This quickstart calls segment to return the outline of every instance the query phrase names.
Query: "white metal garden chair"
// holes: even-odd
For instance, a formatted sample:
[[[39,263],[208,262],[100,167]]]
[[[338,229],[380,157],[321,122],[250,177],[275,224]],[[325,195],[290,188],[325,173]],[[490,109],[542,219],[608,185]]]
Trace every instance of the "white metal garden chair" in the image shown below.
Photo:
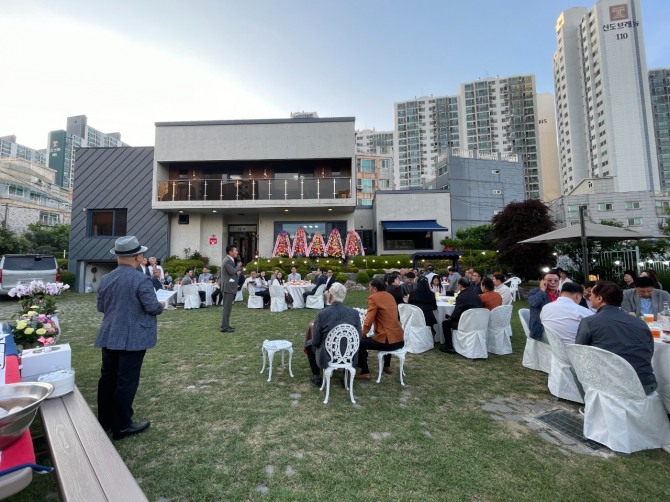
[[[324,345],[330,359],[328,367],[324,369],[323,379],[321,390],[326,389],[326,395],[323,403],[327,404],[329,399],[330,383],[333,371],[337,369],[342,369],[349,373],[345,375],[345,388],[349,390],[352,404],[355,404],[353,392],[353,384],[356,371],[352,363],[360,345],[360,336],[358,330],[353,326],[349,324],[339,324],[330,330],[325,339]],[[345,343],[343,352],[342,345],[343,340]]]

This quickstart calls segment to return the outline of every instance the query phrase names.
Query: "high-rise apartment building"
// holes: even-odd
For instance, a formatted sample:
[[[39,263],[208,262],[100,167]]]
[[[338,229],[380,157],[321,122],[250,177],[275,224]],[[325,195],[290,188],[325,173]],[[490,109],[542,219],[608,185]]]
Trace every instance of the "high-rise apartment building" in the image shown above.
[[[569,193],[584,179],[594,177],[613,177],[614,192],[656,190],[660,187],[658,165],[654,144],[652,114],[639,0],[600,0],[590,9],[576,7],[564,11],[556,21],[557,50],[554,56],[554,79],[558,130],[561,186],[563,195]]]
[[[558,154],[556,121],[554,96],[550,93],[537,93],[537,123],[539,139],[539,153],[541,182],[541,199],[544,201],[551,201],[561,195],[560,174]]]
[[[17,143],[15,134],[8,136],[0,137],[0,158],[17,158],[26,160],[36,164],[46,165],[46,149],[37,150]]]
[[[374,197],[376,190],[388,190],[392,189],[393,177],[393,155],[355,154],[357,189],[357,206],[372,206]]]
[[[365,129],[355,131],[356,141],[356,153],[359,154],[384,155],[393,155],[394,131],[378,131],[374,129]]]
[[[76,147],[114,147],[129,146],[122,142],[120,133],[104,133],[88,125],[86,115],[67,117],[67,130],[50,131],[48,139],[48,166],[56,171],[56,183],[65,188],[72,188],[75,161],[74,154]]]
[[[462,149],[477,150],[483,153],[515,153],[522,156],[524,167],[525,198],[541,198],[541,188],[542,184],[540,166],[538,120],[535,79],[534,75],[520,75],[516,76],[489,78],[462,84],[459,90],[460,134],[460,144]]]
[[[656,149],[656,153],[659,171],[660,187],[663,192],[670,192],[670,68],[649,70],[649,82]]]
[[[436,157],[448,147],[460,147],[458,101],[456,96],[447,96],[435,97],[429,96],[394,104],[394,122],[396,134],[394,138],[394,184],[397,189],[421,188],[427,181],[435,177]]]

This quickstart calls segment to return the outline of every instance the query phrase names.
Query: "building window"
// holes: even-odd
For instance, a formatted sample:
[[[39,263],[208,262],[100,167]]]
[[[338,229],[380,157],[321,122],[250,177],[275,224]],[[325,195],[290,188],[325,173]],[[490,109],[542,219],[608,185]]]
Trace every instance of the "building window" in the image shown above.
[[[640,202],[638,201],[626,201],[625,204],[626,209],[640,209]]]
[[[93,237],[112,237],[125,236],[127,228],[127,209],[96,209],[92,210],[88,210],[88,236]]]
[[[568,205],[568,213],[570,217],[579,213],[579,205]]]
[[[372,159],[361,159],[361,172],[366,173],[375,173],[375,161]]]
[[[391,181],[382,179],[383,180],[379,180],[379,188],[382,190],[386,190],[390,189],[390,182]]]
[[[59,221],[59,215],[56,213],[51,213],[40,211],[40,223],[44,225],[51,226],[58,225]]]
[[[599,203],[598,206],[598,210],[601,211],[611,211],[613,210],[613,206],[612,203]]]
[[[641,219],[639,218],[628,218],[628,226],[641,226]]]
[[[384,169],[390,169],[391,167],[391,160],[389,159],[382,159],[381,162],[381,168]]]
[[[372,179],[360,179],[359,182],[360,182],[361,192],[364,193],[373,193],[374,191],[374,180]]]

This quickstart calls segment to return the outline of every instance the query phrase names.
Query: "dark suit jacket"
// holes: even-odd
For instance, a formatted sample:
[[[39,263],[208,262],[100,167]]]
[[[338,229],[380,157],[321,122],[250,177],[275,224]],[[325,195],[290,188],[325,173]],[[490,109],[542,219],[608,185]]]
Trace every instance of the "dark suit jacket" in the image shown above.
[[[326,291],[328,291],[332,285],[332,284],[336,282],[334,276],[331,276],[329,279],[327,275],[326,276]]]
[[[223,260],[220,275],[221,273],[221,283],[220,287],[223,293],[234,294],[238,291],[238,281],[234,259],[227,255]]]
[[[581,320],[576,337],[575,344],[589,345],[610,351],[620,356],[630,363],[643,385],[648,385],[656,382],[651,363],[654,350],[654,342],[650,331],[644,322],[615,306],[605,305],[599,309],[595,315],[589,316]]]
[[[449,317],[453,325],[457,325],[462,314],[466,311],[473,308],[483,308],[483,304],[479,296],[470,289],[463,289],[456,298],[454,311],[452,313]]]
[[[314,287],[311,292],[315,293],[319,286],[323,284],[326,284],[327,279],[325,275],[323,274],[322,274],[316,278],[314,283]]]
[[[153,277],[152,280],[151,278],[152,284],[155,290],[164,289],[163,286],[163,285],[159,278]]]
[[[357,328],[360,337],[361,332],[360,317],[357,311],[340,303],[334,302],[326,309],[320,311],[315,318],[313,327],[311,344],[315,349],[316,359],[317,363],[320,368],[326,368],[329,361],[329,357],[323,345],[326,337],[332,328],[340,324],[350,324]],[[356,366],[356,361],[353,365]]]
[[[397,305],[404,304],[403,292],[401,287],[396,287],[390,284],[387,288],[387,292],[391,294],[393,297]]]
[[[430,327],[438,323],[437,322],[434,312],[437,309],[437,305],[435,297],[433,297],[431,302],[420,302],[414,299],[414,293],[410,293],[408,303],[414,305],[422,309],[427,326]]]
[[[374,334],[373,339],[378,342],[391,344],[403,341],[404,333],[401,325],[399,319],[398,307],[392,295],[385,291],[379,291],[368,296],[367,309],[367,314],[363,326],[363,336],[367,334],[374,323]]]
[[[163,307],[158,301],[151,280],[148,276],[139,273],[131,266],[121,265],[111,272],[103,276],[97,294],[97,310],[104,315],[95,343],[95,347],[113,350],[139,351],[154,347],[157,340],[157,325],[156,316],[163,312]]]
[[[636,289],[628,289],[623,292],[623,300],[621,308],[624,312],[635,312],[637,316],[641,315],[640,307],[641,309],[640,297]],[[652,310],[655,315],[663,310],[663,302],[670,302],[670,294],[666,291],[655,289],[652,293],[651,301],[652,305]]]

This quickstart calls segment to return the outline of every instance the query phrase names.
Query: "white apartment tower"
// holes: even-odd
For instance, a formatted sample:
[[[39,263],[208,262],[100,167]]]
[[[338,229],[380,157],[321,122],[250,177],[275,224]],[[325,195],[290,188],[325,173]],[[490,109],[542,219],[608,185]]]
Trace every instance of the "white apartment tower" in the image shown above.
[[[436,157],[448,147],[459,147],[459,118],[457,96],[434,97],[430,96],[402,102],[394,103],[394,123],[396,133],[393,146],[394,162],[394,184],[397,189],[422,188],[426,182],[435,178]]]
[[[556,22],[557,50],[554,56],[554,78],[558,132],[561,185],[562,194],[567,194],[585,178],[613,176],[615,192],[652,190],[659,190],[659,174],[654,142],[654,134],[639,0],[600,0],[590,9],[576,7],[563,11]]]
[[[540,168],[540,151],[538,125],[538,110],[534,75],[520,75],[518,76],[488,78],[461,84],[458,94],[460,118],[460,145],[462,149],[477,150],[481,153],[515,153],[522,156],[524,167],[525,199],[541,198],[542,192],[541,188],[542,184]]]

